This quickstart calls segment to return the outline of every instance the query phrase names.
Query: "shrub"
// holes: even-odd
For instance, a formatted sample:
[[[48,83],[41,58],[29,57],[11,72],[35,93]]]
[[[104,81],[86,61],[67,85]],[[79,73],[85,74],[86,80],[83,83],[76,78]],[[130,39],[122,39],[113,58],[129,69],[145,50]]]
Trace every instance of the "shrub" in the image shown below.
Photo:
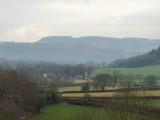
[[[88,105],[88,104],[91,100],[91,95],[87,93],[85,94],[84,95],[82,101],[82,105]]]

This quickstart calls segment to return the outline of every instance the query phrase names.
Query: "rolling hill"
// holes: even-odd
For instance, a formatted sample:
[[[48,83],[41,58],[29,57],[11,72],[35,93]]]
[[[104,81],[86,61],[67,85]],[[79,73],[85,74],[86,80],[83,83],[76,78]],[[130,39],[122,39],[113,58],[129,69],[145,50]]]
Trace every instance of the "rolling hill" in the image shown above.
[[[143,54],[152,49],[155,48],[160,45],[160,40],[156,40],[143,38],[114,38],[106,37],[90,36],[75,38],[67,36],[48,36],[50,37],[45,37],[38,41],[34,43],[23,43],[5,42],[1,42],[0,45],[0,58],[5,58],[13,60],[24,60],[41,61],[60,62],[58,63],[85,62],[89,61],[100,62],[105,61],[108,63],[113,61],[114,60],[122,58],[128,58],[132,56],[139,55]]]

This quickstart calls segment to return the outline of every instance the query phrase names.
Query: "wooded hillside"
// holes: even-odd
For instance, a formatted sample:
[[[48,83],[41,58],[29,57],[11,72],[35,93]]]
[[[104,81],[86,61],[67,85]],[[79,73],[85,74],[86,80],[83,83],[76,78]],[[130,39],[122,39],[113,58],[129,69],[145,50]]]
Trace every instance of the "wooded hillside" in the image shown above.
[[[137,57],[132,57],[128,59],[122,60],[118,60],[114,62],[109,66],[114,67],[126,67],[133,68],[146,66],[153,65],[159,65],[160,63],[160,46],[157,50],[153,49],[153,50],[143,55],[135,56]]]

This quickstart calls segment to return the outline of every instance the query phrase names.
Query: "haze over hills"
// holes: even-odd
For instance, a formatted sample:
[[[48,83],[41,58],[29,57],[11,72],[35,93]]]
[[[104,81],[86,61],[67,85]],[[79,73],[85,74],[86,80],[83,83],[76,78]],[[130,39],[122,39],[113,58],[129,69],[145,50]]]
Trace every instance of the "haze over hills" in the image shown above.
[[[44,61],[56,62],[63,63],[69,62],[69,63],[74,61],[77,62],[85,62],[89,61],[100,62],[105,61],[108,63],[121,58],[128,58],[134,56],[143,54],[151,50],[160,46],[160,40],[156,40],[144,38],[117,38],[105,37],[91,36],[75,38],[67,36],[48,36],[50,37],[45,37],[38,41],[34,43],[22,43],[4,42],[0,43],[0,57],[17,60],[21,59],[22,60]]]

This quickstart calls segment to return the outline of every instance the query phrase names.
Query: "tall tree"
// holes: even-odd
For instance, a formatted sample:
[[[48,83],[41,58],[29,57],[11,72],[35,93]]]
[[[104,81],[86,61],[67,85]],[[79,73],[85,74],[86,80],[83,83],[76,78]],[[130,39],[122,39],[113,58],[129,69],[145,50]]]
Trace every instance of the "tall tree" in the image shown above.
[[[87,83],[83,85],[82,84],[81,89],[83,91],[89,91],[90,88],[89,83]]]
[[[106,85],[111,86],[113,81],[113,79],[111,75],[107,74],[98,74],[100,75],[96,75],[94,79],[95,80],[94,84],[95,82],[95,86],[97,89],[104,90]]]

